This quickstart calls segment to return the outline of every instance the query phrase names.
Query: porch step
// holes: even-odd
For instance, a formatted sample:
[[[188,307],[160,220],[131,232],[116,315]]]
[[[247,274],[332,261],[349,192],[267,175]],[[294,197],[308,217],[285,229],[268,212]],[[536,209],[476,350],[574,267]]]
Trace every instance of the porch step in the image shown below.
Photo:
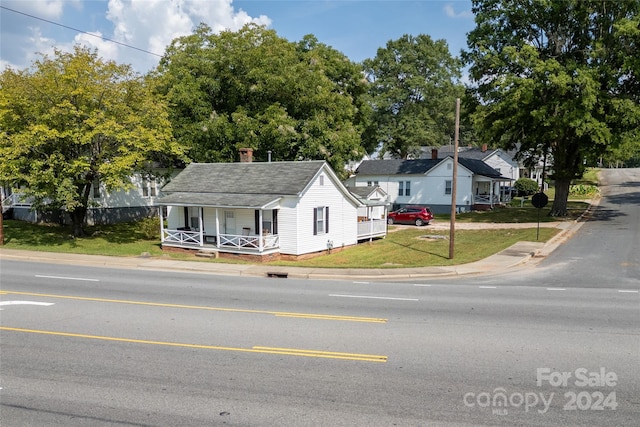
[[[196,252],[195,256],[199,257],[212,258],[216,258],[220,257],[218,251],[214,250],[198,250],[200,251]]]

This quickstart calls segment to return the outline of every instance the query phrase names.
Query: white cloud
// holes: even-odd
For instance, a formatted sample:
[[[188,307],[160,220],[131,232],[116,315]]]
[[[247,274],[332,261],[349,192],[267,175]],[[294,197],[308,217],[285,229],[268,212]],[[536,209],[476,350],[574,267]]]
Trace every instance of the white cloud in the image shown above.
[[[465,10],[458,12],[455,11],[454,7],[450,4],[446,4],[443,9],[447,17],[459,19],[462,18],[462,19],[473,18],[473,13],[469,10]]]
[[[232,0],[199,1],[177,0],[110,0],[108,5],[107,18],[114,24],[114,33],[113,40],[161,55],[174,38],[190,34],[196,26],[203,22],[210,26],[215,31],[220,31],[226,29],[237,30],[247,23],[252,22],[269,25],[271,21],[266,17],[253,18],[241,10],[236,12],[232,4]],[[133,64],[135,68],[141,71],[146,71],[156,65],[159,58],[124,46],[116,46],[118,51],[118,61]]]
[[[106,3],[84,3],[80,0],[51,0],[21,1],[3,0],[3,6],[16,10],[25,14],[89,32],[89,34],[69,31],[24,15],[2,11],[1,67],[26,68],[38,57],[37,52],[49,54],[53,53],[53,47],[63,51],[71,51],[74,44],[78,43],[97,50],[101,57],[123,63],[132,64],[135,69],[142,73],[154,68],[160,57],[140,51],[146,51],[161,55],[174,38],[190,34],[196,26],[203,22],[217,32],[228,29],[234,31],[251,22],[269,26],[272,21],[264,15],[254,18],[241,9],[235,10],[232,0],[110,0]],[[83,21],[73,21],[69,18],[81,12]],[[58,30],[55,36],[48,32],[44,33],[46,27],[47,31]],[[103,26],[98,30],[97,21]],[[104,37],[118,43],[99,38]]]

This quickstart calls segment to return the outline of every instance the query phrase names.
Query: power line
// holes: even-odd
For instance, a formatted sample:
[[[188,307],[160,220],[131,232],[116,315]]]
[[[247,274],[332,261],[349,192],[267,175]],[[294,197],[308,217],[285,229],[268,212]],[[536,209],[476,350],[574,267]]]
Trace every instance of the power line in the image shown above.
[[[26,16],[28,17],[71,30],[94,37],[120,45],[129,48],[161,58],[163,55],[159,54],[149,51],[130,45],[110,39],[105,37],[94,34],[72,27],[52,21],[39,17],[23,12],[12,9],[4,6],[0,6],[0,9],[2,9]]]

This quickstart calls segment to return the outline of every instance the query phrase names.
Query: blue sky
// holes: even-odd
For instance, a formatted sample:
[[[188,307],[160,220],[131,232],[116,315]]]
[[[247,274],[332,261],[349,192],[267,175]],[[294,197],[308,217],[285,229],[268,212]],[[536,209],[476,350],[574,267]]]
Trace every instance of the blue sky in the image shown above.
[[[241,0],[0,0],[0,67],[26,68],[38,57],[38,53],[51,53],[54,48],[69,51],[76,42],[96,49],[103,58],[133,65],[142,74],[157,65],[159,57],[142,51],[151,52],[160,55],[173,38],[190,33],[201,21],[218,31],[225,29],[235,30],[250,22],[266,25],[290,41],[299,41],[305,34],[313,34],[320,41],[342,52],[352,60],[358,62],[375,56],[377,49],[405,34],[426,34],[435,39],[446,39],[453,56],[466,47],[466,35],[474,26],[470,0]],[[95,36],[99,36],[121,43],[117,44]],[[137,47],[140,51],[122,45]]]

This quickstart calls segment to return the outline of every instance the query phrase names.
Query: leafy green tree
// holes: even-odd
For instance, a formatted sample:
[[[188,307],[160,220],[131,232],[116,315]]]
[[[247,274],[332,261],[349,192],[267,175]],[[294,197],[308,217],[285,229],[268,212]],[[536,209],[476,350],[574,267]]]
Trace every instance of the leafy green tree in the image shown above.
[[[181,157],[181,149],[172,137],[165,103],[159,98],[152,95],[149,85],[127,65],[122,65],[100,59],[95,52],[76,46],[72,53],[56,51],[53,57],[44,56],[29,68],[21,71],[6,69],[0,76],[0,181],[20,188],[20,192],[33,199],[33,207],[37,209],[63,209],[71,216],[74,236],[81,236],[93,181],[103,182],[108,190],[128,187],[132,172],[147,170],[152,161]]]
[[[463,56],[470,66],[469,70],[478,104],[475,120],[482,138],[489,143],[499,142],[506,149],[519,148],[521,154],[538,155],[550,154],[556,191],[550,215],[563,216],[567,215],[567,200],[571,180],[582,176],[585,166],[594,164],[603,153],[632,139],[640,122],[640,20],[639,15],[640,3],[636,0],[473,0],[476,28],[468,34],[468,50]]]
[[[461,75],[461,61],[450,54],[448,46],[444,40],[433,41],[428,35],[420,35],[416,36],[404,35],[400,39],[388,42],[385,48],[378,49],[375,58],[363,61],[365,73],[370,83],[370,94],[373,111],[372,124],[374,131],[370,133],[382,144],[382,151],[399,158],[406,158],[417,153],[420,147],[425,145],[438,146],[449,143],[453,136],[455,123],[455,99],[463,95],[465,89],[459,82]]]
[[[347,161],[361,158],[364,152],[361,146],[361,135],[367,116],[362,97],[366,91],[359,67],[339,52],[318,42],[312,35],[297,43],[292,43],[261,26],[247,25],[237,32],[225,31],[215,35],[208,26],[202,24],[191,35],[173,40],[157,70],[160,92],[168,98],[170,105],[170,116],[176,138],[188,146],[188,156],[197,162],[231,162],[238,159],[238,148],[252,148],[257,160],[266,161],[269,150],[275,160],[326,159],[339,174]]]

